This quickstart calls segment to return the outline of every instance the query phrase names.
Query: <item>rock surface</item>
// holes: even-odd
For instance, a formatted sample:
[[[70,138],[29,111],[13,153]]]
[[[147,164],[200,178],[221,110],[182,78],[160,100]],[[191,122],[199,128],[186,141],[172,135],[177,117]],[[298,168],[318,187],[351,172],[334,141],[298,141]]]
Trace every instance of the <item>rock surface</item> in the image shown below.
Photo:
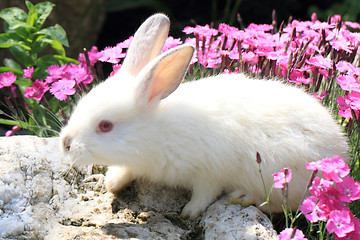
[[[267,216],[254,207],[243,208],[238,205],[229,205],[224,197],[214,202],[200,218],[194,221],[181,219],[179,213],[190,197],[190,193],[184,190],[164,187],[139,181],[126,188],[121,195],[116,198],[105,190],[103,185],[105,168],[101,166],[79,167],[72,167],[70,162],[63,160],[58,150],[58,138],[45,139],[29,136],[0,138],[0,239],[247,239],[278,239]]]

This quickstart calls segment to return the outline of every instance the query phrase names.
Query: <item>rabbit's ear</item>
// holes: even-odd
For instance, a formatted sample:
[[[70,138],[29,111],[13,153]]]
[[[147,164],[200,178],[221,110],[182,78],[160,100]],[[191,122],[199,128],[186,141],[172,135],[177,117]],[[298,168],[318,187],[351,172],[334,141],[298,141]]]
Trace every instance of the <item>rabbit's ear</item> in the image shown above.
[[[188,67],[194,51],[194,47],[190,45],[184,44],[168,51],[159,56],[155,59],[147,66],[143,70],[139,75],[139,79],[140,83],[138,91],[138,99],[140,103],[146,105],[152,102],[158,101],[165,98],[173,92],[179,85],[184,77],[185,74]]]
[[[160,54],[166,39],[168,35],[170,23],[169,19],[163,14],[155,14],[147,19],[139,28],[134,35],[134,37],[127,52],[127,55],[122,65],[122,71],[126,71],[135,77],[143,68],[143,67]]]

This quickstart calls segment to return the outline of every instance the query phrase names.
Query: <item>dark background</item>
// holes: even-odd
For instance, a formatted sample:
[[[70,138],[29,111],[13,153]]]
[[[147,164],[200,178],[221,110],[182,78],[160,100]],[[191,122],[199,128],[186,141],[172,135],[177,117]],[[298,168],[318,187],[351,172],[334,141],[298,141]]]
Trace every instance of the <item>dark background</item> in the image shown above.
[[[249,23],[266,23],[271,24],[272,18],[272,11],[276,10],[278,27],[282,21],[287,22],[290,16],[299,20],[309,20],[312,12],[316,12],[320,20],[326,21],[330,14],[341,14],[344,20],[360,21],[360,0],[178,0],[174,1],[168,0],[55,0],[48,0],[56,5],[46,23],[46,27],[58,23],[65,29],[71,46],[67,49],[67,55],[74,58],[85,48],[90,49],[94,44],[101,50],[107,46],[113,46],[132,35],[143,21],[149,16],[157,12],[163,12],[169,16],[172,22],[170,35],[176,38],[185,38],[182,29],[186,26],[203,25],[213,23],[215,27],[222,22],[236,27],[240,27],[236,17],[239,12],[246,27]],[[26,10],[24,0],[0,0],[0,9],[11,7],[19,7]],[[11,57],[5,49],[0,49],[0,65],[2,65],[4,57]],[[3,22],[0,18],[0,32],[3,32]],[[34,4],[45,0],[29,0]]]
[[[170,35],[177,37],[184,37],[181,31],[186,26],[202,25],[214,23],[214,26],[222,22],[227,23],[236,27],[240,27],[236,17],[237,13],[240,13],[245,26],[251,23],[266,23],[270,24],[272,20],[272,12],[274,8],[276,11],[278,26],[283,20],[287,22],[290,16],[299,20],[309,20],[312,12],[316,11],[320,20],[326,21],[329,14],[341,14],[345,20],[358,21],[360,18],[360,0],[255,0],[179,0],[175,1],[163,0],[127,1],[121,0],[108,0],[107,12],[104,25],[100,33],[97,45],[100,48],[106,46],[111,46],[133,34],[137,27],[150,15],[156,12],[164,12],[169,16],[172,22]]]

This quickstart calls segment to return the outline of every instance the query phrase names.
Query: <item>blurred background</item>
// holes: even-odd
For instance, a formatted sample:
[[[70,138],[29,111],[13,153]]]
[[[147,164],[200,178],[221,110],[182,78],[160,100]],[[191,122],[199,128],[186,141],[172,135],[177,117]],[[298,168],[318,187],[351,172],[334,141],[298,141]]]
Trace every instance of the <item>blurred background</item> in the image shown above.
[[[107,46],[113,46],[132,35],[139,25],[150,15],[156,12],[164,12],[169,16],[172,22],[170,35],[176,38],[185,37],[181,30],[186,26],[202,25],[214,23],[215,28],[221,21],[236,27],[241,27],[237,18],[239,12],[245,26],[251,23],[266,23],[271,24],[273,10],[276,10],[277,25],[283,21],[287,22],[290,17],[301,20],[309,20],[312,13],[316,12],[320,20],[326,21],[329,15],[340,14],[344,20],[360,22],[360,0],[235,0],[179,0],[173,1],[163,0],[51,0],[56,6],[45,25],[50,26],[57,23],[64,27],[69,39],[70,46],[67,50],[67,56],[77,58],[78,53],[82,51],[84,47],[89,49],[95,44],[100,50]],[[0,0],[0,9],[16,6],[25,9],[24,0]],[[5,58],[6,51],[0,51],[0,62]],[[3,32],[3,23],[0,19],[0,32]],[[43,0],[30,0],[34,5]]]

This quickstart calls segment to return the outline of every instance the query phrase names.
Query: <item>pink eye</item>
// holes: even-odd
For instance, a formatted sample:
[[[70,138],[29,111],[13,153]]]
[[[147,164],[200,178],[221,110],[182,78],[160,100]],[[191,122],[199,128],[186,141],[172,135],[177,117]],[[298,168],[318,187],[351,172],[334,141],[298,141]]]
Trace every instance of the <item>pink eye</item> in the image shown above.
[[[96,132],[99,133],[105,133],[110,132],[113,128],[113,123],[110,121],[106,120],[102,120],[98,125],[98,127]]]

